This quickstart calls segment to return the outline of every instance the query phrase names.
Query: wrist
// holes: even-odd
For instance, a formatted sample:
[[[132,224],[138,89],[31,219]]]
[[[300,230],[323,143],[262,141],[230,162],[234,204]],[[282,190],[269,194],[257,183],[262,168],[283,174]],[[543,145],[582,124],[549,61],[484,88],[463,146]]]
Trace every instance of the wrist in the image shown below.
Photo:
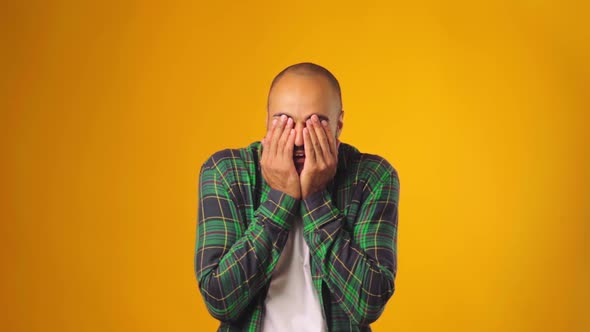
[[[309,188],[306,190],[302,189],[301,195],[301,199],[306,199],[316,193],[324,190],[325,188],[325,186],[318,186],[316,187]]]
[[[304,234],[314,231],[333,221],[342,219],[342,212],[334,205],[330,192],[326,189],[314,193],[301,200],[300,207],[300,213],[304,227]]]
[[[301,190],[300,186],[299,181],[298,181],[294,183],[283,183],[271,182],[267,180],[268,181],[266,181],[270,188],[283,193],[295,199],[300,200],[301,198]]]
[[[298,210],[299,210],[300,200],[292,197],[288,194],[280,190],[271,187],[265,198],[261,203],[257,211],[259,213],[268,220],[282,228],[289,229],[291,228],[291,223]]]
[[[300,200],[302,197],[301,191],[284,191],[285,194],[291,196],[293,199]]]

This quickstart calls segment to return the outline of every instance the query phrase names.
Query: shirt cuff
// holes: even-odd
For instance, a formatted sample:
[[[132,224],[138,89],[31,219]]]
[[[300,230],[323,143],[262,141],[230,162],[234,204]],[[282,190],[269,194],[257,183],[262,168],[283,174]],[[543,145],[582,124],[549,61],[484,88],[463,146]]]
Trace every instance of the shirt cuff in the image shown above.
[[[328,191],[325,189],[312,194],[303,200],[300,209],[304,227],[304,232],[307,233],[312,232],[320,228],[325,224],[331,221],[340,219],[341,215],[340,211],[332,202],[331,196]]]
[[[292,220],[297,212],[299,200],[281,191],[277,190],[271,188],[267,196],[267,200],[259,206],[259,213],[264,217],[285,230],[290,230],[292,225]]]

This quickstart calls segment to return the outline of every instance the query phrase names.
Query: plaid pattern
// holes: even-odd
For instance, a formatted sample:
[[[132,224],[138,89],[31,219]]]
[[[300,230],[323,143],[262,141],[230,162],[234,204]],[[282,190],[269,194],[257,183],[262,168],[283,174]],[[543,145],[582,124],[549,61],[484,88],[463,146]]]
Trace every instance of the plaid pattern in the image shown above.
[[[324,191],[315,193],[304,200],[299,200],[269,187],[262,177],[259,164],[262,148],[260,142],[256,142],[243,149],[228,149],[217,152],[204,163],[200,171],[198,220],[194,268],[199,288],[210,314],[221,322],[219,331],[260,331],[264,313],[264,302],[272,272],[277,263],[295,216],[301,215],[304,226],[304,237],[310,248],[312,279],[319,296],[329,331],[370,331],[370,324],[378,318],[395,289],[394,284],[397,268],[397,233],[399,186],[397,171],[384,159],[378,156],[360,153],[356,148],[344,143],[340,144],[337,174]]]

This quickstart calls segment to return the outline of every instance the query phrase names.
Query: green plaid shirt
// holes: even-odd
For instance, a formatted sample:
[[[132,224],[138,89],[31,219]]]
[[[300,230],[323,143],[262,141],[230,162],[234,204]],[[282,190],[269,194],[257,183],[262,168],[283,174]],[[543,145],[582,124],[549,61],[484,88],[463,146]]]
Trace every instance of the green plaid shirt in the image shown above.
[[[264,315],[264,301],[273,271],[288,237],[295,216],[301,216],[304,227],[304,237],[310,249],[312,280],[319,297],[329,331],[370,331],[369,324],[377,320],[395,289],[394,282],[397,269],[397,233],[399,186],[397,171],[384,159],[375,155],[360,153],[356,148],[344,143],[340,143],[337,173],[324,191],[315,193],[301,201],[269,187],[260,172],[261,142],[255,142],[245,148],[222,150],[211,156],[203,165],[200,171],[198,220],[194,268],[199,288],[210,314],[221,322],[219,331],[260,331]]]

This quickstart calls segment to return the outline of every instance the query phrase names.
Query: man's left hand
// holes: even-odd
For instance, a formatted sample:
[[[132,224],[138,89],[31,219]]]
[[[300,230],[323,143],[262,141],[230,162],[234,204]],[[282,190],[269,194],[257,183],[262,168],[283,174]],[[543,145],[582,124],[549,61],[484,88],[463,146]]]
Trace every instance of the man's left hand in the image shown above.
[[[302,198],[304,199],[314,193],[325,189],[327,185],[335,176],[337,167],[338,147],[334,134],[332,133],[326,120],[320,121],[316,114],[306,121],[306,128],[303,129],[303,134],[305,154],[305,162],[300,177]]]

